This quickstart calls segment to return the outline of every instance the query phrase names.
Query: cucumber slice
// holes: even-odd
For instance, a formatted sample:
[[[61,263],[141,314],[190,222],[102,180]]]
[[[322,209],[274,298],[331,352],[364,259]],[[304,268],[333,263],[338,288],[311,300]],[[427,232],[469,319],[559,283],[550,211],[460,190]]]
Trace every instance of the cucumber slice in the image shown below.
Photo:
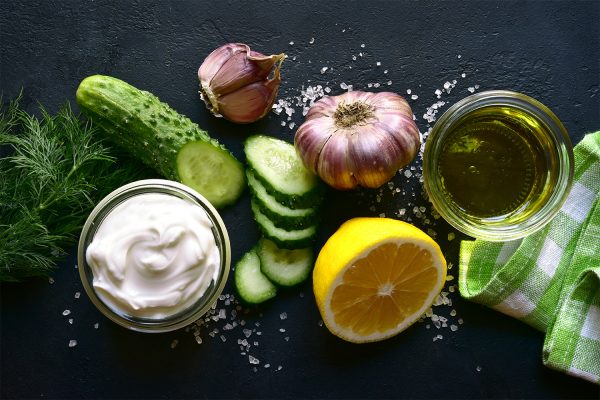
[[[309,276],[313,268],[313,253],[312,248],[307,248],[291,250],[287,249],[280,249],[273,241],[263,238],[259,242],[257,248],[257,252],[260,259],[261,270],[266,277],[274,283],[281,286],[289,287],[297,285],[305,281]]]
[[[230,153],[205,141],[196,141],[185,144],[180,150],[176,160],[178,174],[182,183],[189,186],[205,196],[212,203],[220,206],[233,203],[239,196],[245,186],[245,180],[243,172],[239,167],[239,162],[231,157]]]
[[[298,249],[308,247],[316,237],[317,225],[312,225],[307,228],[299,230],[291,230],[289,231],[278,227],[262,213],[256,204],[254,200],[251,200],[251,205],[254,216],[260,230],[265,237],[276,243],[278,247],[288,249]]]
[[[292,209],[280,203],[272,196],[268,193],[262,184],[258,181],[250,170],[247,170],[246,173],[248,184],[255,202],[262,213],[278,227],[291,230],[305,228],[318,222],[319,216],[316,208]]]
[[[255,249],[252,249],[244,255],[235,267],[234,278],[234,285],[241,299],[248,304],[256,304],[264,302],[274,297],[277,292],[277,288],[261,271],[260,264],[260,260]]]
[[[305,168],[293,145],[284,141],[271,137],[260,135],[256,135],[248,138],[245,143],[244,148],[248,164],[253,171],[256,178],[261,181],[267,191],[281,203],[291,208],[308,208],[317,204],[321,197],[321,186],[318,177]]]

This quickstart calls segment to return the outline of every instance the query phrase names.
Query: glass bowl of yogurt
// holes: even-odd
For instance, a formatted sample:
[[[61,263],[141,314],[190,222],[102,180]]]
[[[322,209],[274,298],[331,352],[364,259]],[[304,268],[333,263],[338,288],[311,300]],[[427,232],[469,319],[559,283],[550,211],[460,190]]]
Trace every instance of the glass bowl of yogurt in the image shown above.
[[[231,252],[229,237],[223,221],[214,207],[201,195],[189,187],[173,181],[153,179],[133,182],[117,189],[104,198],[92,211],[83,228],[78,247],[78,261],[80,276],[85,290],[94,305],[107,317],[121,326],[140,332],[167,332],[186,326],[199,318],[211,308],[224,288],[230,270]]]

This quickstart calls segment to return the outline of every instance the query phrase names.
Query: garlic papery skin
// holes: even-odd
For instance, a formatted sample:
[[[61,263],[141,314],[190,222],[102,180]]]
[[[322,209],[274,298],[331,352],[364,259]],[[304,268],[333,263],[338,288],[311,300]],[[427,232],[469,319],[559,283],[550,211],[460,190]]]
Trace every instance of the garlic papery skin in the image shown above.
[[[297,130],[294,142],[298,153],[306,167],[334,188],[344,190],[358,187],[376,188],[392,179],[398,170],[412,161],[419,150],[421,138],[419,131],[413,119],[413,112],[405,99],[397,94],[389,92],[376,93],[353,91],[338,96],[326,97],[314,104],[307,114],[305,121]]]
[[[200,82],[200,94],[208,109],[216,116],[238,123],[249,123],[254,122],[263,117],[270,111],[277,94],[281,80],[280,71],[282,63],[286,56],[285,54],[271,55],[267,56],[251,50],[249,46],[239,43],[230,43],[222,46],[213,51],[204,61],[197,72]]]

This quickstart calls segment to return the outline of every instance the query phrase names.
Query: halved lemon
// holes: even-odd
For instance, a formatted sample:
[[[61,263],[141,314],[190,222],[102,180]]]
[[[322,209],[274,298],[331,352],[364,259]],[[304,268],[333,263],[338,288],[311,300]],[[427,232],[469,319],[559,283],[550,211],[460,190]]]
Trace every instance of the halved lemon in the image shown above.
[[[324,322],[329,330],[335,335],[350,342],[359,343],[378,341],[394,336],[415,322],[431,305],[443,287],[446,276],[446,262],[437,243],[421,230],[407,223],[387,218],[355,218],[344,223],[328,240],[320,251],[313,273],[313,288],[316,302]]]

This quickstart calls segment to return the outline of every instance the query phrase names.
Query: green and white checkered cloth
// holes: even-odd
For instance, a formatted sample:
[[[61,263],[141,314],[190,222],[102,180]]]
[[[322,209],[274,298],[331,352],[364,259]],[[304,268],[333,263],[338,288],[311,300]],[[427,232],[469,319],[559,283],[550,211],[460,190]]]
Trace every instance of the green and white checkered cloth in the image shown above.
[[[600,384],[600,132],[587,135],[574,149],[575,161],[574,183],[565,204],[555,218],[543,229],[521,240],[499,243],[487,242],[480,240],[461,242],[459,289],[464,298],[486,305],[523,321],[546,334],[543,350],[543,363],[552,368]]]

